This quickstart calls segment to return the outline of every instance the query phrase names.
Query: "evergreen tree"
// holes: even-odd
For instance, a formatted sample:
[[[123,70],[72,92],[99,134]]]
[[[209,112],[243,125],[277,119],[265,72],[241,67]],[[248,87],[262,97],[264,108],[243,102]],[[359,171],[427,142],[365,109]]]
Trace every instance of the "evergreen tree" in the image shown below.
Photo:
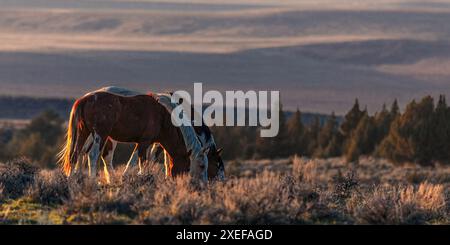
[[[435,109],[433,122],[434,128],[433,139],[434,137],[433,146],[434,152],[434,156],[435,160],[442,162],[449,162],[450,158],[450,122],[449,124],[450,116],[450,110],[447,105],[446,100],[444,95],[440,95],[439,100],[437,104]]]
[[[7,146],[9,152],[15,155],[9,157],[26,156],[39,163],[43,167],[54,167],[56,162],[56,155],[59,149],[55,146],[62,144],[64,130],[62,125],[63,121],[58,114],[51,110],[47,110],[42,113],[32,120],[28,126],[21,130],[16,131]]]
[[[349,151],[350,144],[350,140],[352,136],[352,132],[355,130],[358,125],[359,122],[365,113],[365,111],[360,110],[359,102],[356,98],[353,106],[349,112],[344,116],[344,120],[342,124],[341,123],[340,131],[344,139],[344,141],[342,145],[342,149],[341,151],[345,153],[345,152]]]
[[[396,98],[391,106],[390,112],[392,119],[394,119],[398,116],[400,115],[400,111],[397,100]]]
[[[280,103],[279,116],[279,131],[278,136],[265,138],[257,136],[255,147],[255,157],[258,158],[283,157],[289,156],[290,150],[288,146],[288,135],[286,125],[286,117],[281,105]]]
[[[318,136],[321,129],[320,124],[320,120],[318,116],[315,116],[310,126],[308,127],[306,135],[305,140],[307,143],[306,150],[307,148],[306,155],[311,156],[313,155],[318,146]]]
[[[305,152],[303,141],[304,137],[304,133],[305,129],[303,124],[301,120],[301,113],[299,109],[297,108],[296,112],[291,116],[287,122],[287,131],[286,140],[288,141],[287,146],[290,150],[289,154],[292,155],[294,154],[303,155]]]
[[[349,112],[345,115],[344,120],[341,126],[341,131],[343,136],[349,136],[354,129],[355,129],[363,115],[364,115],[364,112],[360,110],[359,103],[358,99],[355,99],[355,102],[353,106]]]
[[[376,134],[376,129],[373,117],[370,117],[366,112],[359,122],[357,127],[352,133],[347,150],[345,153],[346,160],[349,162],[358,160],[359,156],[371,154],[373,152],[375,145],[374,139]]]
[[[63,120],[55,111],[51,110],[46,110],[30,121],[30,124],[24,129],[23,133],[26,134],[38,133],[42,137],[44,145],[55,145],[61,135],[62,135],[64,131],[61,125],[63,124]]]
[[[392,123],[398,115],[399,111],[398,110],[398,106],[396,101],[395,100],[391,108],[391,111],[388,111],[385,104],[384,103],[381,111],[376,113],[374,117],[374,121],[376,130],[375,134],[374,139],[376,145],[379,145],[389,132]]]
[[[408,161],[412,161],[422,164],[430,164],[433,158],[434,151],[433,138],[433,132],[435,127],[433,124],[434,119],[433,115],[434,110],[433,99],[431,96],[424,97],[418,104],[413,100],[406,108],[405,112],[400,116],[396,118],[392,124],[388,135],[379,146],[377,151],[378,155],[388,158],[397,163]]]
[[[341,145],[340,142],[341,138],[338,129],[338,123],[335,115],[333,111],[332,114],[327,120],[325,124],[320,131],[318,135],[318,147],[314,154],[317,157],[331,157],[340,155],[340,149]]]

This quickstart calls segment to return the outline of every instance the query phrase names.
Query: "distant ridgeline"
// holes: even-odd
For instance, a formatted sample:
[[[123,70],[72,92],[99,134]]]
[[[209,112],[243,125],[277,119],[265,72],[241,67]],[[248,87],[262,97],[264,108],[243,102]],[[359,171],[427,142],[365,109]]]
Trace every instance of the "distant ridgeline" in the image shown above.
[[[31,119],[40,114],[42,111],[50,109],[56,112],[63,118],[68,118],[74,99],[52,98],[44,98],[22,97],[4,96],[0,96],[0,119]]]
[[[35,117],[45,110],[52,110],[59,114],[62,118],[67,119],[74,101],[74,99],[54,98],[40,98],[26,97],[4,96],[0,96],[0,119],[31,119]],[[312,123],[315,119],[317,117],[322,125],[328,118],[330,115],[304,112],[302,114],[302,122],[308,125]],[[287,110],[284,115],[288,118],[294,113]],[[340,122],[342,118],[337,116],[337,120]]]
[[[316,117],[319,121],[320,125],[324,125],[331,115],[318,113],[306,112],[302,112],[301,115],[302,123],[306,125],[310,125],[313,124],[316,119]],[[294,113],[295,112],[289,111],[285,111],[286,118],[289,119]],[[336,116],[336,120],[340,125],[343,120],[343,117],[341,116]]]

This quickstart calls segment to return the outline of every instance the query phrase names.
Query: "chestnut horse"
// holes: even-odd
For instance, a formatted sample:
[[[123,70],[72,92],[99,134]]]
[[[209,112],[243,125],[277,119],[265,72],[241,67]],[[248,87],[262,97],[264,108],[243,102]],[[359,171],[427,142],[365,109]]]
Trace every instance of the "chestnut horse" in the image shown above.
[[[222,149],[218,149],[211,132],[208,126],[203,123],[202,126],[193,126],[197,136],[203,146],[209,148],[207,158],[208,156],[208,179],[214,179],[225,180],[224,163],[221,157]],[[166,176],[175,176],[181,173],[189,171],[189,165],[182,166],[178,165],[175,169],[170,156],[160,144],[155,143],[150,148],[150,146],[146,149],[148,162],[156,162],[162,153],[164,157],[164,163]],[[102,157],[105,167],[105,173],[108,180],[108,169],[113,169],[112,164],[112,160],[115,149],[117,145],[116,141],[108,139]],[[124,172],[127,170],[130,165],[134,166],[138,163],[137,152],[138,146],[136,146],[128,162]],[[165,96],[170,101],[170,94],[156,94],[157,97]],[[142,169],[141,162],[139,163],[139,168]]]
[[[90,169],[89,175],[96,177],[97,163],[102,155],[106,141],[110,138],[115,141],[132,143],[136,143],[139,161],[143,163],[146,159],[146,150],[154,143],[160,143],[170,155],[174,166],[182,166],[185,170],[187,165],[192,176],[206,181],[208,164],[207,155],[208,148],[203,148],[201,143],[195,135],[194,127],[188,126],[175,127],[171,121],[171,113],[151,95],[139,94],[126,90],[114,87],[108,87],[87,94],[75,102],[71,111],[66,140],[66,144],[60,155],[60,162],[66,175],[70,177],[75,164],[81,165],[83,151],[86,150],[86,141],[90,135],[94,141],[88,150],[88,161]]]
[[[215,179],[224,180],[225,176],[224,169],[224,163],[221,157],[222,149],[218,149],[209,127],[202,123],[202,126],[193,126],[197,136],[203,147],[208,147],[208,179]],[[189,171],[189,165],[178,165],[174,168],[170,156],[160,144],[156,143],[151,146],[148,146],[145,150],[147,156],[146,158],[147,162],[156,162],[160,155],[163,154],[164,158],[164,163],[166,176],[174,176]],[[106,143],[103,153],[102,158],[105,168],[105,177],[109,183],[109,176],[108,171],[113,169],[112,161],[117,142],[109,138]],[[136,146],[128,162],[124,172],[125,173],[129,166],[135,166],[138,162],[140,170],[142,162],[138,161],[137,150],[140,146]],[[168,104],[171,98],[171,93],[159,93],[154,95],[158,100]],[[178,104],[176,104],[168,106],[169,112]],[[91,144],[92,140],[90,136],[86,144]]]

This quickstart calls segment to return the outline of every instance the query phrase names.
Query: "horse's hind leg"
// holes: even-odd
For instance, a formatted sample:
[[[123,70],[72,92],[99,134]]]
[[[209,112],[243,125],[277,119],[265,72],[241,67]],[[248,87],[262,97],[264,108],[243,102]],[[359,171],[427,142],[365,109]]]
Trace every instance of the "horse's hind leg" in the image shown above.
[[[80,167],[77,167],[81,170],[84,168],[88,169],[88,174],[90,171],[90,167],[88,164],[88,154],[93,144],[93,138],[92,134],[89,134],[89,136],[86,140],[81,150],[80,154],[81,156],[78,161],[77,165]]]
[[[92,136],[90,136],[90,133],[86,130],[80,130],[80,131],[77,137],[76,142],[74,153],[73,153],[75,157],[74,160],[74,173],[76,173],[80,172],[83,164],[85,154],[92,143]]]
[[[98,134],[94,132],[93,139],[93,143],[91,149],[89,150],[88,157],[88,161],[90,168],[89,175],[92,179],[96,177],[97,169],[97,164],[99,160],[105,144],[106,138],[107,137],[102,137]]]
[[[164,151],[163,147],[158,143],[154,143],[151,148],[149,148],[147,155],[147,160],[154,163],[158,162],[159,159],[160,161],[160,157],[161,155]]]
[[[112,164],[114,152],[117,145],[117,142],[110,139],[107,139],[106,143],[105,144],[103,152],[102,157],[101,157],[104,164],[104,169],[105,179],[108,184],[112,183],[111,182],[111,174],[115,173],[114,172],[114,169]]]
[[[143,170],[143,166],[142,165],[147,162],[147,154],[149,147],[150,149],[150,144],[148,143],[141,143],[139,144],[138,145],[138,156],[139,160],[138,161],[139,169],[139,173],[141,174]]]
[[[122,174],[123,176],[126,173],[130,166],[132,167],[136,166],[138,159],[138,144],[135,144],[135,147],[130,158],[127,163],[125,168]]]

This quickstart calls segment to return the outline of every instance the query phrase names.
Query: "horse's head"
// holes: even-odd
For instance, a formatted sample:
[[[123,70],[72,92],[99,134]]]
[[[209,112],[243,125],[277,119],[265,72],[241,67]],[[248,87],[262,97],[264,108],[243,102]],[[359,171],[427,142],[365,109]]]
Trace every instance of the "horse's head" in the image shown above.
[[[190,164],[190,172],[192,177],[198,179],[200,179],[206,182],[208,179],[208,173],[207,169],[209,168],[208,165],[208,156],[209,148],[206,147],[196,152],[191,150],[188,152],[189,156]]]
[[[208,153],[208,178],[211,179],[217,179],[221,181],[225,180],[225,174],[224,163],[221,156],[222,152],[222,148],[218,149],[214,146],[211,146],[211,147]]]
[[[213,179],[224,180],[225,178],[224,167],[224,163],[221,157],[222,149],[218,149],[215,142],[214,138],[208,126],[206,126],[202,121],[202,126],[198,126],[194,127],[198,138],[200,141],[203,147],[207,147],[209,149],[207,157],[208,157],[208,178]]]

